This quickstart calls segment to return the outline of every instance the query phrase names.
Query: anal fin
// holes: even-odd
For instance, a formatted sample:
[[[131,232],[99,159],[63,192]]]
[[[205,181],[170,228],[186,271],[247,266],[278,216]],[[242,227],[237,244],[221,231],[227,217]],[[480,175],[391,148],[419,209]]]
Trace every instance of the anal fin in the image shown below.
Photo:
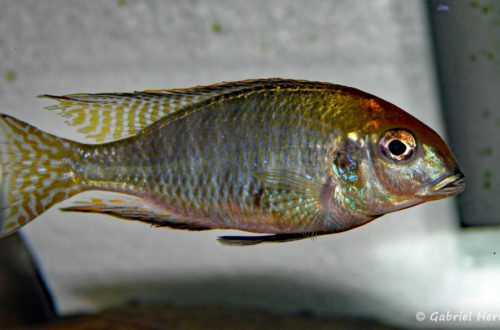
[[[106,214],[123,219],[139,221],[144,222],[156,227],[168,227],[178,229],[191,230],[198,231],[212,229],[211,227],[174,215],[167,210],[158,206],[139,197],[131,197],[120,195],[107,198],[92,198],[88,201],[77,201],[71,206],[59,209],[62,211],[71,212],[85,212]]]

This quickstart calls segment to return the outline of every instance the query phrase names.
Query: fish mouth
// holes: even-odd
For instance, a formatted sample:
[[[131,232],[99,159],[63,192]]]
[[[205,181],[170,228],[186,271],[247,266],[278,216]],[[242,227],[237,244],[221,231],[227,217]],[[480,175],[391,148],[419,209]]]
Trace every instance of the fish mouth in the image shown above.
[[[432,187],[432,195],[443,196],[455,195],[461,192],[465,189],[465,181],[464,183],[465,178],[464,174],[459,171],[457,171],[451,175],[446,177],[438,182],[437,184]]]

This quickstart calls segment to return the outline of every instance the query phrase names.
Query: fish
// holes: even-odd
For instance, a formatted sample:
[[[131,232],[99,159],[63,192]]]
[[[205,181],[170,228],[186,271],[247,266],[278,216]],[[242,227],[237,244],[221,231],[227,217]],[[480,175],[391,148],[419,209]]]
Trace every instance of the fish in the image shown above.
[[[0,237],[12,234],[52,206],[84,191],[97,190],[110,192],[111,197],[75,201],[61,210],[67,212],[86,212],[106,214],[123,219],[140,221],[154,226],[196,231],[215,229],[232,229],[263,234],[258,236],[222,236],[217,239],[221,244],[243,246],[274,242],[286,242],[346,231],[368,223],[383,215],[430,201],[453,196],[465,190],[464,175],[449,147],[435,131],[405,111],[378,97],[354,88],[323,82],[272,78],[228,82],[182,89],[153,90],[125,93],[72,94],[60,96],[46,94],[38,96],[59,102],[45,108],[55,111],[93,143],[83,143],[55,136],[6,114],[0,114]]]

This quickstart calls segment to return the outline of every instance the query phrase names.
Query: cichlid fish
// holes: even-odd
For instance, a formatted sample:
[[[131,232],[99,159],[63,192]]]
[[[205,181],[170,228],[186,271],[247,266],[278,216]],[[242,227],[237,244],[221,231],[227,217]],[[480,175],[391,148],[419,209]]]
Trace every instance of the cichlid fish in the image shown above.
[[[126,93],[76,94],[62,96],[40,95],[60,102],[47,109],[58,110],[67,122],[99,143],[84,144],[53,136],[5,114],[0,115],[0,235],[4,236],[14,232],[53,205],[83,191],[102,190],[115,192],[117,197],[77,202],[61,210],[103,213],[160,226],[191,230],[232,229],[271,234],[262,236],[225,236],[218,238],[222,243],[237,245],[290,241],[313,236],[345,231],[367,223],[382,215],[422,203],[455,195],[464,189],[464,176],[449,148],[436,132],[396,106],[377,97],[353,88],[326,83],[293,80],[265,79],[226,83],[184,89],[160,90]]]

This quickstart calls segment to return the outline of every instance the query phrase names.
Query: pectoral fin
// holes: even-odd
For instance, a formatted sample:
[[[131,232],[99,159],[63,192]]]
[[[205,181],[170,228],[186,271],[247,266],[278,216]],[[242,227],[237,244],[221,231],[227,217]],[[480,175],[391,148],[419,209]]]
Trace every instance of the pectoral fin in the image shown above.
[[[264,188],[256,202],[267,206],[279,214],[283,222],[293,224],[301,224],[313,232],[317,230],[319,222],[328,221],[336,221],[330,217],[327,207],[334,189],[334,184],[328,179],[323,182],[319,180],[293,172],[280,170],[274,170],[255,174],[253,175],[261,180]]]
[[[212,229],[209,227],[173,214],[167,210],[141,198],[129,196],[118,195],[107,199],[93,198],[88,201],[81,201],[75,202],[73,206],[61,208],[62,211],[79,212],[85,212],[109,214],[109,215],[128,220],[134,220],[147,223],[157,227],[168,227],[177,229],[194,230],[198,231]]]

